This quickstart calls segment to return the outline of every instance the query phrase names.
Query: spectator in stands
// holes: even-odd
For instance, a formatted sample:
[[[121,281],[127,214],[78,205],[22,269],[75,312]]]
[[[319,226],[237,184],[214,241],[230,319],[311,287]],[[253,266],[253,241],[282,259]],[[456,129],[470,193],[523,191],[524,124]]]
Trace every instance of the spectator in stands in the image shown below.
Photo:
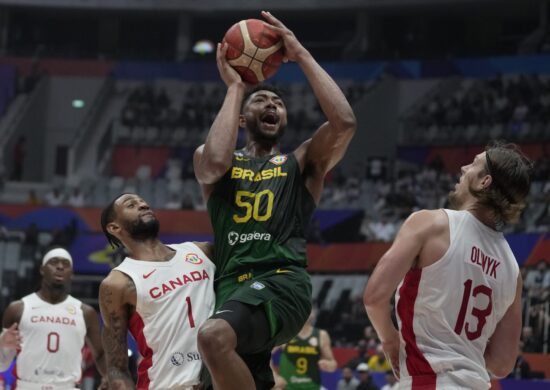
[[[520,350],[519,356],[518,355],[514,369],[509,375],[508,378],[519,379],[530,379],[531,377],[531,371],[529,363],[526,361],[523,355]]]
[[[531,327],[533,340],[532,345],[534,346],[534,350],[528,352],[543,352],[544,344],[544,337],[545,331],[547,331],[546,327],[550,324],[550,318],[546,310],[547,301],[541,301],[541,303],[533,303],[533,300],[531,300],[531,305],[529,309],[528,318],[525,319],[525,322]]]
[[[358,341],[357,348],[357,356],[351,359],[346,363],[346,367],[351,367],[349,368],[354,369],[359,366],[359,364],[363,363],[367,363],[367,362],[369,358],[369,349],[367,344],[367,340],[363,339]]]
[[[359,378],[359,383],[356,389],[359,390],[378,390],[378,387],[374,383],[371,378],[369,374],[369,367],[366,363],[362,363],[357,366],[356,370],[358,374]]]
[[[533,332],[533,328],[529,326],[524,326],[522,330],[522,334],[523,350],[526,352],[540,352],[540,340],[539,340],[534,336]]]
[[[379,241],[388,242],[393,240],[397,231],[397,227],[396,224],[390,221],[390,217],[385,213],[381,216],[380,220],[371,225],[371,228],[374,233],[374,240]]]
[[[443,100],[437,95],[423,105],[408,120],[410,126],[420,128],[413,132],[407,132],[409,141],[430,143],[442,141],[448,143],[455,143],[487,140],[491,137],[501,137],[523,140],[537,135],[548,120],[548,108],[544,97],[547,92],[546,82],[535,76],[505,77],[499,76],[493,79],[476,81],[466,90],[459,90],[453,96]]]
[[[394,375],[392,370],[388,370],[385,374],[385,377],[387,384],[382,387],[381,390],[398,390],[399,386],[399,384],[396,379]]]
[[[85,200],[84,196],[78,187],[75,187],[72,192],[72,193],[69,197],[67,202],[69,206],[74,207],[83,207],[85,204]]]
[[[367,162],[367,167],[366,176],[370,179],[375,180],[384,179],[386,167],[386,163],[385,159],[376,157],[370,157]]]
[[[47,193],[45,197],[45,201],[46,205],[56,207],[54,206],[59,206],[63,204],[64,200],[64,197],[60,190],[56,187],[54,187],[51,191]]]
[[[343,368],[342,373],[342,377],[338,382],[337,386],[337,390],[356,390],[359,384],[359,380],[353,376],[353,372],[352,368],[346,366],[346,367]]]
[[[550,273],[550,270],[547,270],[547,264],[546,260],[542,259],[537,262],[536,268],[529,270],[527,274],[525,282],[525,286],[529,291],[530,296],[534,297],[535,301],[538,302],[543,289],[544,289],[544,282],[547,278],[546,274]]]
[[[376,234],[374,230],[374,224],[372,220],[369,216],[365,216],[363,219],[360,229],[360,234],[361,238],[365,241],[375,241],[376,239]]]
[[[379,344],[376,349],[376,353],[368,359],[368,368],[373,372],[385,372],[391,369],[391,363],[387,360],[385,355],[381,344]]]
[[[36,206],[42,204],[42,202],[38,196],[37,195],[35,191],[35,190],[30,189],[28,195],[27,200],[27,204],[34,206]]]
[[[78,223],[75,217],[70,222],[70,223],[66,225],[61,229],[57,228],[52,231],[52,237],[51,241],[49,245],[52,246],[59,246],[70,247],[74,241],[78,233]]]

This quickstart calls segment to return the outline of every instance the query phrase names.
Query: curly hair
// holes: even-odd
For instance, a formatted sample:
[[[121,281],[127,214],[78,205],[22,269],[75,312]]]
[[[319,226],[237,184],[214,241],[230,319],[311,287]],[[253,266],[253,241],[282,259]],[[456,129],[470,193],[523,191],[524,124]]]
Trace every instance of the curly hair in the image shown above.
[[[487,146],[485,150],[486,156],[485,172],[480,173],[483,175],[490,175],[492,179],[491,185],[483,190],[476,190],[470,188],[471,193],[477,198],[479,204],[492,210],[495,214],[497,222],[506,225],[517,223],[520,217],[522,211],[526,205],[526,198],[530,189],[532,169],[533,165],[532,161],[525,156],[516,144],[508,143],[498,141]]]

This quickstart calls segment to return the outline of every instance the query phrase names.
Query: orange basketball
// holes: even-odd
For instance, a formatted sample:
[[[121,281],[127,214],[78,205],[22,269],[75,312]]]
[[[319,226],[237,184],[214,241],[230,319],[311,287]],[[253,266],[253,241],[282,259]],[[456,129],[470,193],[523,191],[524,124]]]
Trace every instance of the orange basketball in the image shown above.
[[[226,33],[222,41],[229,45],[226,56],[230,65],[237,70],[245,82],[252,84],[257,84],[272,76],[276,73],[282,62],[284,51],[283,43],[280,37],[261,20],[255,19],[243,20],[233,25]]]

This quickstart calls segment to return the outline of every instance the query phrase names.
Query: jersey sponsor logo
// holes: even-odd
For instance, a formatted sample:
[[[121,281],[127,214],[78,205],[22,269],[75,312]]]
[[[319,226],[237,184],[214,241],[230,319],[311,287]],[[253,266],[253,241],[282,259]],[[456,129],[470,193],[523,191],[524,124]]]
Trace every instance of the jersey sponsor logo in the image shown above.
[[[150,296],[154,299],[156,299],[190,283],[199,282],[210,278],[206,270],[202,270],[202,272],[198,271],[194,271],[175,278],[163,283],[159,286],[154,287],[149,290]]]
[[[261,290],[265,288],[265,285],[259,282],[255,282],[251,284],[250,287],[251,288],[258,290]]]
[[[231,310],[219,310],[215,312],[216,316],[218,314],[229,312],[234,312]]]
[[[156,272],[157,269],[155,269],[153,270],[148,273],[142,275],[143,277],[143,279],[147,279],[148,278],[155,272]]]
[[[238,243],[244,244],[244,243],[252,241],[271,241],[271,234],[267,233],[260,233],[255,231],[250,233],[244,233],[240,234],[236,232],[232,231],[228,233],[228,241],[229,245],[233,246]]]
[[[185,354],[181,352],[176,352],[174,353],[173,353],[170,359],[172,365],[177,366],[181,366],[185,363],[187,362],[200,361],[202,360],[201,355],[197,352],[189,352]]]
[[[228,235],[228,241],[231,246],[235,245],[239,240],[239,234],[233,231],[230,231]]]
[[[242,168],[234,166],[231,171],[231,179],[243,180],[247,180],[251,182],[257,182],[265,180],[268,180],[279,177],[287,177],[287,172],[282,171],[282,167],[277,167],[269,169],[262,170],[258,172],[254,172],[253,170]]]
[[[473,246],[471,250],[471,254],[470,259],[471,263],[475,264],[480,267],[481,267],[484,273],[496,279],[497,277],[497,268],[501,263],[501,262],[487,255],[480,249],[475,246]]]
[[[280,165],[284,164],[287,160],[287,156],[285,155],[277,155],[279,156],[275,156],[269,160],[272,163],[276,165]]]
[[[297,354],[314,355],[318,355],[319,353],[315,346],[310,346],[290,345],[288,345],[286,351],[287,353],[292,354]]]
[[[192,264],[197,265],[202,264],[203,262],[202,258],[200,258],[197,254],[193,253],[188,253],[185,258],[185,261]]]
[[[36,316],[31,316],[31,323],[42,323],[59,324],[64,325],[75,326],[77,325],[75,320],[67,317],[55,316],[42,316],[34,315]]]

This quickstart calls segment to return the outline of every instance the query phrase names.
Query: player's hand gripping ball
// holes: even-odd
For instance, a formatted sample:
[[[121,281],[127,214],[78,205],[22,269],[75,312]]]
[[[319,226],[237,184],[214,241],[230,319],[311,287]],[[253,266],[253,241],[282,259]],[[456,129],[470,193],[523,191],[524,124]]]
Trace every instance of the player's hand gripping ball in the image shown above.
[[[272,76],[276,73],[282,62],[284,54],[284,47],[282,39],[263,21],[258,19],[243,20],[233,25],[226,33],[222,41],[228,44],[226,56],[229,63],[241,76],[244,81],[250,84],[257,84]]]

